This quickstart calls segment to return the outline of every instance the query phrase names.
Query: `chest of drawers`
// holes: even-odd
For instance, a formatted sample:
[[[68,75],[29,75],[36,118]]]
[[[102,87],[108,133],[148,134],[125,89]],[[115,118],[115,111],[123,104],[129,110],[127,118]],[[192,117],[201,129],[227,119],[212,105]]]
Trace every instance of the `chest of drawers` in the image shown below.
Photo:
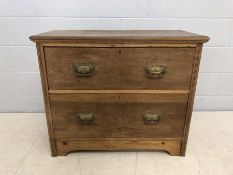
[[[80,150],[163,150],[173,155],[185,155],[186,146],[192,111],[201,53],[203,43],[210,39],[206,36],[181,31],[134,31],[53,31],[29,37],[36,43],[39,61],[48,129],[52,156],[66,155],[70,152]]]

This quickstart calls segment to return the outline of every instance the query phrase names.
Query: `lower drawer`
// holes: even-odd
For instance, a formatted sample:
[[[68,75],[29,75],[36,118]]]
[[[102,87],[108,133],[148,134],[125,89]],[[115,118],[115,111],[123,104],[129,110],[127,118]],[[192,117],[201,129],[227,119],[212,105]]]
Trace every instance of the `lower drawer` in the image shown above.
[[[169,138],[179,140],[182,136],[187,103],[187,94],[100,94],[84,94],[62,95],[50,95],[54,132],[56,139],[70,139],[99,138],[97,139],[106,138],[138,138],[169,139]]]

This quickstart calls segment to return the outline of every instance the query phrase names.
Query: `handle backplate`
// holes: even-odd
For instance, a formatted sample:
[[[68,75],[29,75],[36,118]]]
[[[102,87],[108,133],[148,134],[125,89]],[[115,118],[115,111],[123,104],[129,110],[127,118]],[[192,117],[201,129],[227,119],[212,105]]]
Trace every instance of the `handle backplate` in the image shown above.
[[[77,74],[77,76],[83,77],[87,77],[92,75],[93,74],[95,70],[95,66],[90,64],[75,64],[77,65],[73,65],[73,69],[76,74]]]
[[[162,113],[160,112],[147,112],[146,114],[145,112],[144,118],[144,122],[147,124],[158,124],[160,121],[160,117],[161,119]]]
[[[163,65],[159,65],[151,64],[152,65],[148,65],[145,69],[145,73],[146,72],[148,78],[162,78],[167,71],[167,67]]]
[[[91,124],[95,119],[95,115],[96,117],[95,113],[77,113],[76,115],[76,119],[80,122],[78,123],[85,124]]]

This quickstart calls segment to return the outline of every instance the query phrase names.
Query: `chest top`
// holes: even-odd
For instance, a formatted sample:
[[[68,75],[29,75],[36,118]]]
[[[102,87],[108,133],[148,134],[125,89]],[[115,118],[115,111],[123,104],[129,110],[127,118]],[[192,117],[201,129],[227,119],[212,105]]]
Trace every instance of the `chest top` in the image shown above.
[[[141,40],[148,41],[160,42],[179,43],[203,43],[208,41],[209,37],[188,32],[180,30],[56,30],[32,36],[29,38],[33,41],[48,40],[56,41],[57,40],[111,40],[134,41],[134,43]]]

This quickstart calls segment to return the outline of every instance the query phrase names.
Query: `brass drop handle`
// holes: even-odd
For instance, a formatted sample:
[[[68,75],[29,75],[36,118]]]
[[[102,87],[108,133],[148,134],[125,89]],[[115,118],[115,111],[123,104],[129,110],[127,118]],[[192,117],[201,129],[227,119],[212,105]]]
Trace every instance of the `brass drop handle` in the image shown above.
[[[84,77],[91,76],[95,70],[95,66],[94,66],[90,64],[75,64],[77,65],[73,65],[73,68],[74,72],[78,75],[76,76]]]
[[[158,65],[150,64],[152,65],[148,65],[145,69],[145,73],[146,72],[148,78],[162,78],[167,71],[167,67],[163,65]]]
[[[162,113],[158,112],[147,112],[144,116],[144,121],[145,123],[154,124],[158,124],[162,115]]]
[[[95,118],[96,114],[95,116],[95,113],[77,113],[76,115],[76,119],[78,119],[79,123],[84,124],[89,124],[93,122]]]

